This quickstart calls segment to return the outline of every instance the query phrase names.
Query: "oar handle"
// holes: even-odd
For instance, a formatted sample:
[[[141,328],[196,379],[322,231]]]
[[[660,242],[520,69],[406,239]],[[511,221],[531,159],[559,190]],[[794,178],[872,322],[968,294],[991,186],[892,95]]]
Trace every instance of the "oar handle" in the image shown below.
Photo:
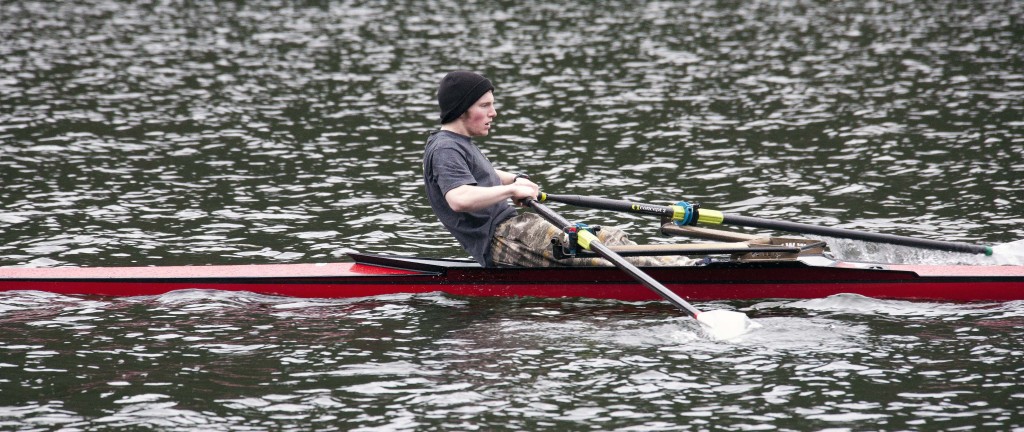
[[[581,234],[585,239],[580,240],[580,245],[596,253],[610,262],[616,267],[625,272],[641,284],[655,292],[675,306],[696,319],[700,311],[653,278],[626,260],[601,242],[592,234]],[[531,208],[539,215],[550,223],[563,230],[573,225],[567,220],[536,200],[530,199],[524,199],[523,205]]]

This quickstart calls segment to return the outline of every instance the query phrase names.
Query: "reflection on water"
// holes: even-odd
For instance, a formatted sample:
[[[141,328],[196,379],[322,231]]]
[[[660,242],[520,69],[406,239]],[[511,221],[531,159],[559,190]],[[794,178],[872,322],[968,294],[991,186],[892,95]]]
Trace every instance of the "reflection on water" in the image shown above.
[[[179,429],[300,428],[466,429],[475,427],[520,429],[637,428],[656,429],[690,425],[762,429],[820,429],[824,428],[943,429],[981,425],[1004,430],[1021,427],[1021,376],[1014,358],[1020,354],[1024,313],[1021,303],[961,305],[884,301],[849,295],[793,302],[769,301],[749,305],[747,312],[764,327],[729,344],[700,338],[698,326],[663,304],[586,301],[463,299],[436,294],[344,300],[299,300],[240,293],[181,291],[157,297],[117,299],[91,299],[25,292],[0,294],[4,378],[0,383],[0,425],[47,424],[76,429],[103,427]]]
[[[503,169],[530,171],[547,190],[628,197],[662,203],[688,199],[733,212],[942,239],[1001,243],[1022,238],[1020,205],[1024,164],[1024,73],[1020,53],[1020,2],[712,2],[612,4],[599,8],[571,3],[453,5],[414,1],[365,4],[354,2],[95,2],[10,2],[0,20],[0,147],[4,189],[0,221],[5,226],[0,264],[101,265],[335,260],[352,250],[464,256],[423,203],[419,184],[420,154],[426,131],[436,126],[433,92],[441,74],[456,67],[480,70],[496,81],[500,115],[493,136],[479,141]],[[636,224],[641,236],[655,237],[654,222],[631,216],[568,209],[567,214],[595,223]]]

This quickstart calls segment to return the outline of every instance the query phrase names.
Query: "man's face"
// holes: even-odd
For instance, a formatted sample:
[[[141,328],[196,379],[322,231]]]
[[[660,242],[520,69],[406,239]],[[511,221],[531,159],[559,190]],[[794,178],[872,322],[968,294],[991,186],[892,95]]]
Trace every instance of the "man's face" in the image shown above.
[[[497,114],[495,109],[493,92],[489,91],[482,96],[463,114],[462,119],[468,136],[475,137],[484,136],[488,135],[493,118],[495,118]]]

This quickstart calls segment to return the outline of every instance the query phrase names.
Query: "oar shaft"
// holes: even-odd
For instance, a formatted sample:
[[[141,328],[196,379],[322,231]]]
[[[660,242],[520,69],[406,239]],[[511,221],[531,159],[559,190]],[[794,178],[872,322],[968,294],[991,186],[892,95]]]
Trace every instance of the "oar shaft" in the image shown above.
[[[825,227],[801,223],[774,220],[737,215],[723,214],[722,224],[729,225],[769,229],[825,236],[891,244],[955,252],[983,254],[991,255],[991,247],[963,243],[914,238],[888,234],[867,232],[838,228]]]
[[[836,228],[736,215],[729,215],[715,210],[699,209],[697,217],[691,219],[695,222],[762,228],[824,236],[885,243],[944,251],[993,255],[992,247],[958,242],[951,242],[916,238],[887,234],[875,233]],[[597,197],[574,195],[541,194],[541,199],[590,208],[645,214],[680,219],[676,213],[680,206],[663,206]]]
[[[636,203],[624,200],[619,200],[590,196],[551,194],[541,193],[540,197],[540,201],[553,201],[583,207],[605,210],[626,212],[658,216],[675,217],[676,210],[672,207],[649,204]]]
[[[648,275],[600,242],[592,239],[589,244],[591,250],[610,262],[616,267],[622,270],[646,287],[657,293],[678,308],[696,318],[700,311],[653,278]],[[534,200],[527,199],[524,204],[531,207],[546,220],[560,229],[564,229],[574,225],[544,205]]]
[[[636,280],[661,296],[669,302],[681,310],[696,318],[700,311],[679,296],[632,264],[600,242],[592,242],[590,246],[591,250],[609,261],[614,265],[627,273]]]

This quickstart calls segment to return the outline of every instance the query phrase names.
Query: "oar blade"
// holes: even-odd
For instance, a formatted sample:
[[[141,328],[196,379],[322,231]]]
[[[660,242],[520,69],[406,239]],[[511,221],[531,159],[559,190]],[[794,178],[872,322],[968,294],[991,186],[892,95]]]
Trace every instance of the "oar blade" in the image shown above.
[[[724,310],[712,310],[710,311],[703,311],[696,316],[697,321],[702,324],[706,332],[712,339],[719,340],[728,340],[736,338],[756,329],[761,327],[761,325],[753,321],[745,314],[740,312]]]

